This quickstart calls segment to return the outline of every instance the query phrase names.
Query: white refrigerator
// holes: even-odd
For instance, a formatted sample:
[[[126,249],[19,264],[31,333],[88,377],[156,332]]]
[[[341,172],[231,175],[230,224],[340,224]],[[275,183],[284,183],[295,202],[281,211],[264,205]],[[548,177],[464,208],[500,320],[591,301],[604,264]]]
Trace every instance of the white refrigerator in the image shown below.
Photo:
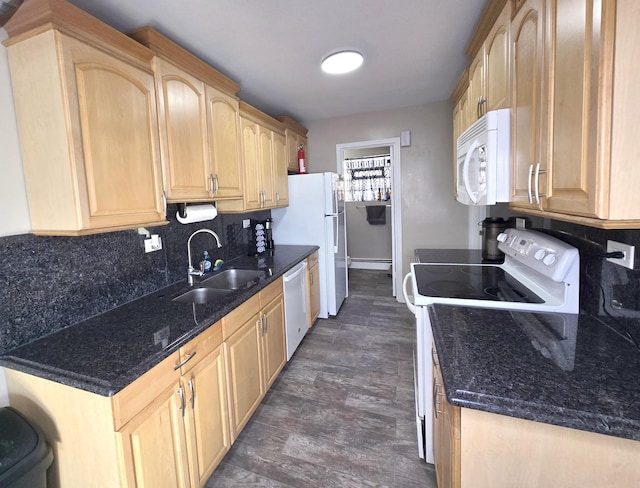
[[[276,247],[280,244],[313,245],[319,246],[320,318],[327,318],[331,315],[336,315],[348,293],[348,285],[346,247],[346,231],[344,205],[344,193],[337,173],[327,173],[288,175],[289,207],[271,210],[273,222],[272,236]]]

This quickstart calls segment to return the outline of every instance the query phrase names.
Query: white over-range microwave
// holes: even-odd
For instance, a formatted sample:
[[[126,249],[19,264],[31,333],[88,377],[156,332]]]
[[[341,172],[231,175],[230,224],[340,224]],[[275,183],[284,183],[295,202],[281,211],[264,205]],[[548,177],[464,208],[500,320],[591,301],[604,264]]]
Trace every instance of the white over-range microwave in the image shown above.
[[[457,180],[456,198],[460,202],[467,205],[491,205],[501,202],[508,202],[510,195],[510,109],[501,109],[488,112],[462,133],[457,140],[457,162],[456,166]]]

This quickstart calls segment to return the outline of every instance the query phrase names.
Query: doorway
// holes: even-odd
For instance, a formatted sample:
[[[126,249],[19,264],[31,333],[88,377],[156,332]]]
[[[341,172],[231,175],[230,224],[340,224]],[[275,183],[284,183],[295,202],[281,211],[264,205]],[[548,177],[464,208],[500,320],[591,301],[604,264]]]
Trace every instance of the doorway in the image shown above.
[[[402,235],[401,202],[400,194],[401,188],[401,169],[400,146],[400,138],[386,139],[344,143],[336,145],[336,157],[337,171],[341,176],[344,171],[343,163],[347,153],[351,152],[384,148],[388,148],[388,153],[391,160],[391,188],[389,198],[385,203],[390,205],[389,212],[391,223],[391,258],[392,292],[398,301],[404,301],[401,293],[402,267]]]

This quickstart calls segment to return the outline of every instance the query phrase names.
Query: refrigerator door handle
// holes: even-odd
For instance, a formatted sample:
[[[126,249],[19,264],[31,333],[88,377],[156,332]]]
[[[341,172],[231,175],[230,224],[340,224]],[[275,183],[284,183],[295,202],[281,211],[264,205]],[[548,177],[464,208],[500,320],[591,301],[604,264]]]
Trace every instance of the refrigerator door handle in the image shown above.
[[[334,254],[338,254],[339,235],[338,237],[339,227],[339,213],[334,216],[335,225],[334,242]]]

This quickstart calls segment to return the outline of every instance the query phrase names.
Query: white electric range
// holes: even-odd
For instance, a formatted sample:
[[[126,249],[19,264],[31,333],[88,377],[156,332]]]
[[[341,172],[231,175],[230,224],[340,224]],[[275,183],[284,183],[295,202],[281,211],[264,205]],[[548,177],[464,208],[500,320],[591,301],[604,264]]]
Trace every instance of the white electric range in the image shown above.
[[[433,379],[430,359],[433,339],[427,305],[438,303],[463,306],[577,314],[579,310],[579,254],[577,249],[558,239],[537,231],[510,228],[498,235],[498,247],[506,256],[503,264],[436,263],[411,263],[411,272],[404,277],[403,291],[407,307],[416,315],[416,348],[414,356],[414,376],[419,456],[429,463],[434,463],[432,414],[433,404],[431,389]],[[407,286],[410,281],[412,286],[413,303],[408,295]]]

